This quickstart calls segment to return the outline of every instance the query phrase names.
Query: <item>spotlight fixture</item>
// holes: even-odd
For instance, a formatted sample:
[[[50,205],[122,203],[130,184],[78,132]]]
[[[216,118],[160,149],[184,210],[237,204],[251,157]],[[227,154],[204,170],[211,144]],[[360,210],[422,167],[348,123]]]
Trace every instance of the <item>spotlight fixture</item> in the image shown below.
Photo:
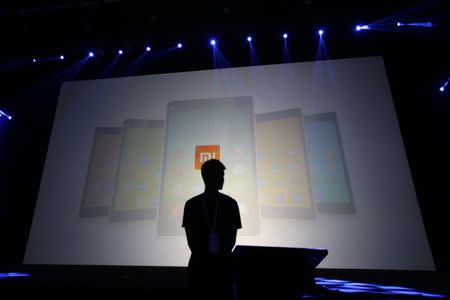
[[[355,28],[356,31],[367,30],[371,29],[370,28],[369,25],[357,25]]]

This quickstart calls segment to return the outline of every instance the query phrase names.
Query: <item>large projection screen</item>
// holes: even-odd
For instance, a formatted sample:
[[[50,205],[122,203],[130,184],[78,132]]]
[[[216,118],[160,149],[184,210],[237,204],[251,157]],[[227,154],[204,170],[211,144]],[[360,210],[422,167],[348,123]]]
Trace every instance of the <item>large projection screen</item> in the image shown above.
[[[190,198],[201,193],[204,187],[199,168],[204,160],[218,156],[226,166],[223,192],[236,199],[239,205],[243,227],[238,233],[237,244],[305,248],[326,248],[330,253],[318,267],[327,268],[431,270],[435,268],[424,228],[398,124],[382,57],[347,59],[245,67],[106,79],[65,82],[62,86],[37,202],[24,260],[25,264],[164,266],[187,266],[190,253],[181,223],[184,203]]]

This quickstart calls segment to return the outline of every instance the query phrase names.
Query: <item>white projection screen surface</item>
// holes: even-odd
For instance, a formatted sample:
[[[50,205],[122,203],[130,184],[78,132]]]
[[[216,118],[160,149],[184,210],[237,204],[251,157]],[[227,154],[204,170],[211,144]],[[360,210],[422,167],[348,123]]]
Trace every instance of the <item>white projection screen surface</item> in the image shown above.
[[[181,223],[184,203],[204,189],[199,168],[202,162],[213,157],[220,158],[226,167],[223,192],[236,199],[239,204],[243,227],[238,233],[237,244],[248,245],[328,249],[329,254],[318,267],[325,268],[431,270],[435,268],[420,212],[393,103],[382,56],[348,59],[246,67],[68,82],[62,85],[47,156],[24,260],[25,264],[164,266],[187,266],[190,253]]]

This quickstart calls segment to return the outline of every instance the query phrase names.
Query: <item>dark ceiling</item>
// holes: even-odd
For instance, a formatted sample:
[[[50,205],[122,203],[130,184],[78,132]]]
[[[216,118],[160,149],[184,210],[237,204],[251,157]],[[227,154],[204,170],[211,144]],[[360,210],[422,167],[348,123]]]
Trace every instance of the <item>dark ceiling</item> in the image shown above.
[[[448,33],[449,6],[448,1],[379,1],[335,1],[313,0],[289,1],[260,1],[256,3],[246,3],[242,1],[211,1],[207,4],[196,4],[189,1],[179,4],[166,1],[137,1],[103,0],[102,1],[3,1],[0,5],[0,34],[3,38],[2,49],[0,55],[2,59],[26,55],[38,52],[46,53],[57,48],[72,49],[94,43],[99,47],[112,42],[151,40],[154,43],[164,43],[166,38],[185,35],[189,32],[194,33],[207,33],[220,34],[227,31],[266,29],[278,26],[290,30],[308,30],[319,24],[330,26],[345,26],[349,32],[356,22],[369,23],[391,17],[391,22],[398,18],[421,18],[430,19],[439,24],[430,35],[443,32]]]

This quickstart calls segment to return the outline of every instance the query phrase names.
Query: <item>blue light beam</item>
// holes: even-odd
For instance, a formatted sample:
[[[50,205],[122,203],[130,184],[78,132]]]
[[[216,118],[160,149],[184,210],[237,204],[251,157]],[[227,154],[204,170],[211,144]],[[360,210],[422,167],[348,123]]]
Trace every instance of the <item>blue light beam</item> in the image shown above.
[[[405,25],[409,26],[424,27],[433,27],[433,26],[432,22],[417,22],[413,23],[408,23]]]
[[[13,119],[11,118],[13,117],[7,114],[1,110],[0,111],[0,117],[4,116],[5,117],[9,120]]]
[[[431,21],[426,21],[428,22],[407,22],[409,23],[403,22],[398,22],[396,23],[397,27],[405,26],[416,27],[426,27],[430,28],[434,26],[433,25]]]
[[[439,88],[440,92],[444,92],[445,91],[448,84],[450,80],[450,76],[445,83]]]

